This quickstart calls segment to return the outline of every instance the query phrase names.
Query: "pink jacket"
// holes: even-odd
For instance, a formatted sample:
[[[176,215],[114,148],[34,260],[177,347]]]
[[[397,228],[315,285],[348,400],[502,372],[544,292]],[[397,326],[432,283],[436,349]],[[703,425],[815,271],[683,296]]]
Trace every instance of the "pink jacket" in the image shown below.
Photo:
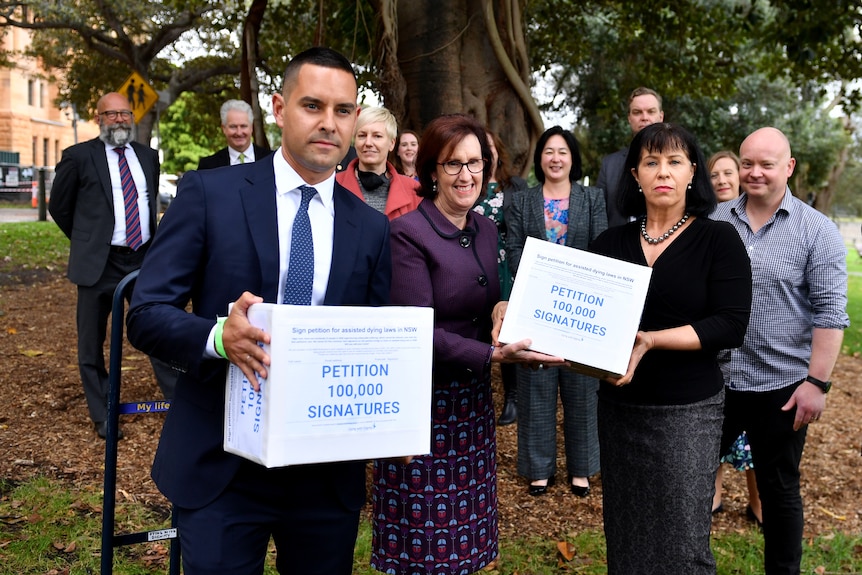
[[[390,185],[384,213],[390,221],[415,209],[423,199],[417,195],[419,183],[412,178],[397,173],[393,164],[387,161],[386,172],[390,180]],[[360,198],[364,200],[356,174],[359,159],[353,159],[345,170],[336,174],[336,181]]]

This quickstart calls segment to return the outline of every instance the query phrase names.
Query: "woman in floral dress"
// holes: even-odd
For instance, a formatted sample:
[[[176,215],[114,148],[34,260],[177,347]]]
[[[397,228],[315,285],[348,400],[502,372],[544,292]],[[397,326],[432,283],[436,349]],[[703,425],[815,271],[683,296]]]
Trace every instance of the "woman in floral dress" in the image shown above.
[[[477,205],[473,208],[475,212],[487,216],[496,224],[498,234],[497,249],[497,258],[502,300],[508,300],[514,280],[506,254],[506,242],[507,232],[505,213],[511,205],[513,194],[526,188],[526,183],[523,179],[511,175],[511,167],[506,149],[497,135],[488,131],[488,141],[492,156],[490,177],[484,194],[480,195]],[[504,392],[504,402],[502,411],[497,421],[498,425],[509,425],[517,420],[517,377],[515,364],[502,364],[500,368]]]

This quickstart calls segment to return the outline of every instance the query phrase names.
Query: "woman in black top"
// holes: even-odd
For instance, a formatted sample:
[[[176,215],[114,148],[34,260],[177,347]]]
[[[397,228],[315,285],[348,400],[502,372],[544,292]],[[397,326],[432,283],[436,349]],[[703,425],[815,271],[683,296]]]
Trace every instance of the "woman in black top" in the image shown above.
[[[679,126],[660,122],[644,129],[635,136],[628,151],[620,200],[621,212],[638,220],[607,230],[592,243],[593,252],[654,268],[627,374],[620,378],[600,384],[598,414],[605,526],[609,574],[669,573],[690,574],[716,573],[715,560],[709,548],[712,494],[719,457],[724,389],[722,375],[716,360],[719,350],[741,346],[747,328],[751,302],[751,270],[745,249],[734,228],[706,217],[717,205],[703,156],[692,135]]]

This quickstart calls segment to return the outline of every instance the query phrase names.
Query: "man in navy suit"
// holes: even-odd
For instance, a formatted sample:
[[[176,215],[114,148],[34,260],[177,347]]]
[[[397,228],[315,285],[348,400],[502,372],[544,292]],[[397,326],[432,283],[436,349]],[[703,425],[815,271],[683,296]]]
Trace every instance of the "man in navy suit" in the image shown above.
[[[271,151],[252,143],[253,123],[253,110],[247,102],[235,99],[224,102],[220,109],[221,128],[226,138],[228,145],[212,155],[200,158],[198,169],[206,169],[253,162],[264,158],[270,155]]]
[[[104,439],[106,435],[107,401],[109,383],[103,350],[114,291],[121,278],[140,267],[155,232],[158,211],[157,190],[160,165],[156,151],[135,141],[134,116],[127,98],[120,93],[107,93],[98,100],[96,120],[100,127],[100,136],[65,149],[57,166],[48,208],[54,220],[71,242],[67,275],[78,287],[77,300],[78,364],[89,412],[98,436]],[[127,218],[120,164],[120,150],[133,184],[128,208],[137,215],[131,232]],[[171,398],[175,375],[169,367],[154,361],[153,366],[164,395]]]
[[[387,305],[391,275],[388,219],[335,182],[334,169],[348,148],[357,114],[357,85],[351,64],[340,54],[325,48],[313,48],[296,56],[286,67],[282,92],[273,96],[273,113],[282,132],[282,146],[268,159],[240,166],[189,172],[181,181],[181,190],[163,222],[139,276],[127,319],[129,340],[137,347],[183,369],[162,433],[151,476],[176,508],[185,574],[262,574],[269,538],[273,536],[277,549],[276,565],[281,573],[350,574],[360,510],[365,500],[365,462],[357,461],[268,469],[223,450],[225,379],[228,360],[241,368],[250,381],[266,376],[270,358],[257,343],[269,343],[269,335],[249,324],[245,311],[256,302],[283,303],[284,284],[291,279],[291,232],[297,212],[306,203],[299,186],[312,186],[317,190],[307,207],[313,238],[313,270],[312,305]],[[236,302],[229,315],[228,303]]]

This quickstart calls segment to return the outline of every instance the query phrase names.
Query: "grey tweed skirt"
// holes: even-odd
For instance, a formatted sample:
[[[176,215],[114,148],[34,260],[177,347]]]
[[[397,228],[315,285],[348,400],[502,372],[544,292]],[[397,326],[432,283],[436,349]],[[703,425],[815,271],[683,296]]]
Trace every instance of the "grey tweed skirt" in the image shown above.
[[[710,548],[711,511],[715,475],[719,464],[719,447],[723,417],[724,390],[706,400],[686,405],[636,405],[620,403],[599,393],[598,418],[602,479],[604,526],[607,543],[608,574],[613,575],[683,575],[716,574],[716,563]]]

